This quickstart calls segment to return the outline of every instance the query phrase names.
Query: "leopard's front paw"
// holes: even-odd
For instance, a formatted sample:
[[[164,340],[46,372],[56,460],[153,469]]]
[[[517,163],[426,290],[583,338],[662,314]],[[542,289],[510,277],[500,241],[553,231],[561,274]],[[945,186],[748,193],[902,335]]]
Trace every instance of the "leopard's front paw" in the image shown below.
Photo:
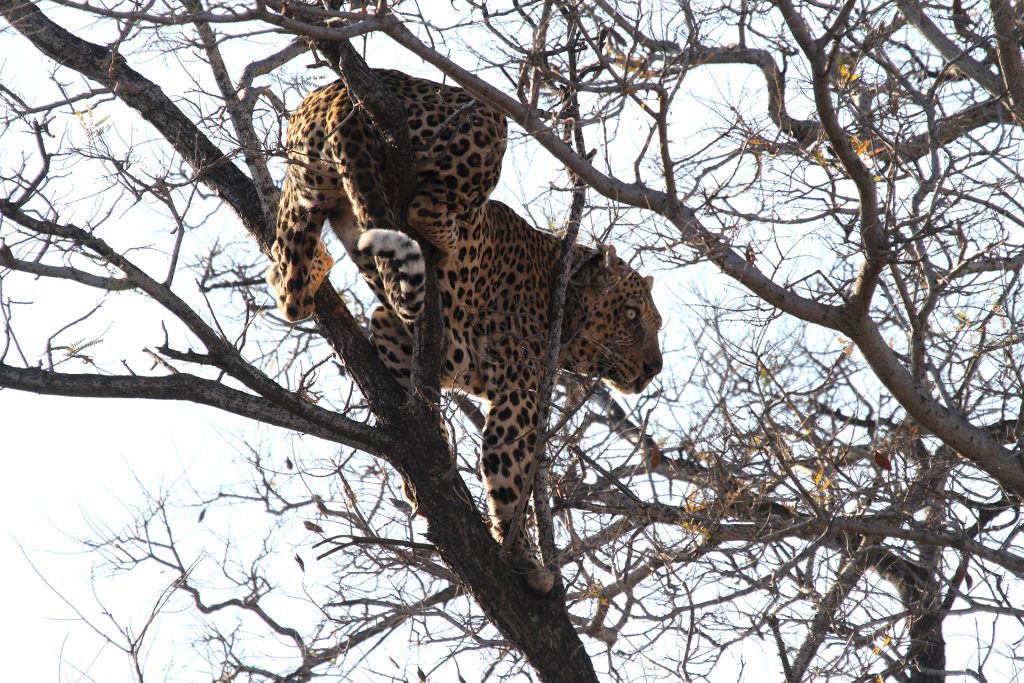
[[[553,573],[542,567],[541,567],[526,575],[526,582],[530,589],[540,595],[546,595],[552,590],[555,578]]]
[[[516,547],[511,549],[508,556],[509,563],[515,572],[523,576],[529,588],[539,595],[547,595],[553,587],[555,579],[555,574],[546,568],[542,562],[536,549],[529,543],[516,542]]]
[[[266,280],[274,292],[279,311],[289,322],[297,322],[311,316],[314,311],[314,295],[332,267],[334,262],[322,241],[318,242],[311,258],[299,258],[296,254],[279,249],[276,244],[272,252],[274,262],[268,270]]]

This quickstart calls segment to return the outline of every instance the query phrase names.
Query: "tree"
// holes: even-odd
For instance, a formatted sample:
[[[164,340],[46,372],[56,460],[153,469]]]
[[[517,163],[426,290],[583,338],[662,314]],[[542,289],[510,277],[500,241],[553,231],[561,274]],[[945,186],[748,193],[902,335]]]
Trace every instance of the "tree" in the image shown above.
[[[1017,676],[1024,555],[1017,549],[1024,478],[1021,268],[1024,263],[1020,143],[1024,104],[1019,10],[1006,0],[932,7],[910,0],[831,4],[566,2],[458,3],[458,11],[408,2],[336,11],[294,3],[37,4],[1,0],[9,33],[55,65],[49,83],[22,81],[11,64],[5,66],[0,304],[5,324],[0,386],[49,395],[190,400],[321,440],[329,450],[301,440],[302,459],[282,455],[282,440],[252,444],[252,470],[234,486],[184,500],[152,494],[131,525],[91,541],[116,572],[151,563],[171,570],[176,581],[155,612],[186,604],[203,631],[190,679],[273,680],[379,676],[380,642],[420,643],[408,664],[423,678],[485,677],[596,680],[722,679],[729,660],[764,655],[785,680],[943,680],[947,675],[1008,679]],[[429,67],[510,116],[514,148],[546,172],[543,190],[514,162],[504,172],[508,202],[539,224],[615,244],[658,277],[667,365],[656,390],[629,402],[577,378],[562,377],[554,391],[545,470],[538,477],[534,504],[545,558],[560,570],[563,584],[550,599],[533,596],[504,564],[483,523],[472,447],[480,413],[465,396],[440,399],[460,463],[454,477],[429,388],[406,397],[377,363],[361,329],[368,298],[344,262],[333,269],[340,296],[321,288],[315,324],[285,325],[275,314],[262,278],[282,166],[284,116],[328,69],[310,70],[309,38],[322,48],[357,40],[374,66]],[[177,504],[241,512],[255,504],[272,520],[254,549],[227,537],[217,566],[190,564]],[[303,610],[275,559],[285,554],[303,571],[331,571],[332,583],[307,584]],[[58,312],[65,293],[104,291],[103,306],[69,323]],[[150,675],[138,638],[124,646],[140,680]],[[411,518],[398,481],[415,491],[422,519]],[[281,536],[302,524],[309,533],[296,552]],[[132,347],[129,358],[105,350],[113,337]],[[61,321],[45,334],[32,331],[39,319]],[[968,651],[955,645],[960,633],[977,633]]]

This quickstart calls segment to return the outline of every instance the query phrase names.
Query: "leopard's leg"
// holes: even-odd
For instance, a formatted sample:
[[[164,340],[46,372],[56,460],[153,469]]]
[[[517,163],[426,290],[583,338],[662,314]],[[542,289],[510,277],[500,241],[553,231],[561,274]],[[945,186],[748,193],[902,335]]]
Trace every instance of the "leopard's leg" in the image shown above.
[[[405,297],[402,290],[411,288],[402,281],[409,278],[396,264],[359,250],[359,237],[367,231],[396,231],[394,212],[389,201],[382,162],[384,158],[383,143],[363,112],[344,106],[334,107],[331,90],[314,92],[293,115],[288,130],[289,164],[278,213],[277,238],[272,254],[275,264],[267,275],[281,302],[282,312],[292,321],[312,314],[312,295],[333,263],[319,237],[324,219],[329,219],[331,227],[380,300],[401,311]]]
[[[449,192],[442,186],[428,180],[421,180],[418,184],[418,191],[410,204],[407,216],[407,223],[411,229],[429,241],[442,255],[453,253],[456,248],[459,237],[459,223],[469,220],[462,203],[454,203],[454,197],[449,197]]]
[[[378,305],[373,311],[370,321],[371,335],[370,340],[381,360],[402,387],[407,389],[411,388],[411,371],[413,348],[413,340],[409,330],[403,321],[383,305]]]
[[[507,141],[507,122],[502,114],[478,103],[468,102],[456,107],[432,137],[418,141],[424,149],[418,156],[417,191],[406,214],[409,226],[445,254],[453,253],[458,244],[460,223],[473,223],[497,184]]]
[[[271,249],[272,264],[267,274],[267,280],[274,292],[278,307],[284,317],[293,322],[304,319],[313,313],[313,296],[333,265],[333,260],[325,248],[320,236],[327,213],[324,208],[305,194],[294,172],[289,172],[279,204],[276,227],[276,237]]]
[[[521,498],[530,495],[537,438],[535,428],[537,413],[536,393],[531,391],[513,391],[496,394],[492,399],[485,421],[481,454],[481,467],[486,488],[493,533],[498,541],[505,544],[510,535],[515,534],[505,549],[514,568],[524,576],[531,589],[540,594],[547,594],[553,586],[554,576],[543,564],[525,526],[525,504],[522,514],[516,515]]]
[[[334,263],[321,238],[323,224],[327,219],[360,271],[367,276],[380,299],[391,303],[411,321],[422,307],[422,260],[418,246],[402,233],[381,227],[362,231],[358,221],[369,222],[368,215],[374,205],[383,203],[383,198],[374,192],[351,203],[347,192],[356,192],[351,183],[346,181],[346,163],[338,162],[328,169],[325,164],[298,161],[289,166],[278,210],[275,241],[271,250],[272,264],[266,279],[273,289],[281,312],[288,320],[294,322],[310,316],[313,312],[313,296]],[[408,252],[399,254],[394,250],[366,248],[367,244],[360,244],[361,236],[395,236],[405,245],[412,245]],[[375,225],[389,225],[390,212],[381,210],[385,219],[369,223]],[[395,264],[377,262],[377,255],[389,260],[397,256],[403,257]],[[387,248],[387,238],[375,240]]]
[[[413,340],[410,332],[403,321],[385,306],[381,305],[376,307],[371,316],[371,341],[381,360],[402,387],[407,389],[411,388],[411,369],[413,349]],[[449,446],[449,453],[453,476],[457,465],[455,455],[450,446],[449,430],[439,412],[438,426],[442,437]],[[418,505],[410,487],[403,480],[403,494],[412,507],[413,515],[417,514]]]
[[[373,311],[370,321],[371,334],[370,340],[381,360],[401,386],[407,390],[412,388],[411,371],[414,341],[410,329],[400,317],[383,305],[378,305]],[[445,422],[441,418],[439,428],[445,440],[450,443],[449,434]],[[453,367],[450,358],[446,364],[448,368]]]

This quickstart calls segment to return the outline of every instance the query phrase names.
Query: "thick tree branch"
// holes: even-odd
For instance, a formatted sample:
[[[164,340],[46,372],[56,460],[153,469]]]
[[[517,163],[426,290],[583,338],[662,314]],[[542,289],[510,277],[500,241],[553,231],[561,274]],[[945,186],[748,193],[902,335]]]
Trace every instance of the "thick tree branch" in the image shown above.
[[[372,427],[311,404],[307,410],[320,418],[315,422],[309,421],[269,399],[235,389],[218,382],[183,373],[159,377],[59,373],[35,368],[18,368],[4,364],[0,368],[0,387],[46,395],[97,398],[114,398],[188,401],[217,408],[250,419],[307,434],[335,443],[339,443],[371,453],[382,453],[396,450],[386,439],[386,435]]]
[[[1002,83],[1009,101],[1009,107],[1018,125],[1024,126],[1024,67],[1021,54],[1021,41],[1024,36],[1019,21],[1018,13],[1021,8],[1017,2],[1017,13],[1007,0],[989,0],[995,32],[996,52]]]
[[[337,41],[315,41],[318,50],[326,56],[333,69],[342,77],[351,96],[360,108],[368,114],[384,141],[387,188],[397,226],[417,238],[405,223],[408,207],[416,193],[416,169],[407,122],[407,113],[398,98],[386,90],[347,40]],[[440,379],[442,360],[442,324],[436,278],[436,254],[429,242],[422,238],[417,240],[423,253],[425,262],[424,306],[414,329],[414,346],[411,378],[418,397],[426,399],[433,410],[440,396]]]
[[[919,30],[924,37],[934,46],[950,66],[954,66],[983,88],[992,96],[998,98],[1003,94],[999,77],[969,55],[968,50],[960,47],[948,36],[927,16],[919,3],[915,0],[897,0],[896,4],[903,17]]]

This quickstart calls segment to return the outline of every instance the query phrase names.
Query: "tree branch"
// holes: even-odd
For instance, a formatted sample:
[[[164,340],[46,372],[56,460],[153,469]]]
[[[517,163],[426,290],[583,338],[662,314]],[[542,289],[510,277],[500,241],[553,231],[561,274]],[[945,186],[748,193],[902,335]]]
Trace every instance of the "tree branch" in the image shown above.
[[[1024,65],[1021,54],[1021,44],[1022,34],[1018,14],[1020,8],[1018,2],[1017,13],[1007,0],[989,0],[993,23],[995,30],[996,54],[1003,86],[1008,99],[1008,105],[1017,124],[1024,126]]]
[[[811,623],[807,637],[790,664],[790,671],[792,678],[788,679],[788,683],[799,683],[804,680],[812,659],[829,632],[836,618],[836,614],[849,592],[859,580],[866,567],[861,559],[854,557],[846,563],[830,590],[822,599],[817,612]]]
[[[55,396],[102,398],[131,398],[188,401],[217,408],[250,419],[307,434],[335,443],[339,443],[372,453],[379,453],[394,450],[379,430],[311,404],[307,410],[320,418],[314,423],[265,398],[234,389],[218,382],[183,373],[159,377],[57,373],[35,368],[19,368],[0,363],[0,387]]]

